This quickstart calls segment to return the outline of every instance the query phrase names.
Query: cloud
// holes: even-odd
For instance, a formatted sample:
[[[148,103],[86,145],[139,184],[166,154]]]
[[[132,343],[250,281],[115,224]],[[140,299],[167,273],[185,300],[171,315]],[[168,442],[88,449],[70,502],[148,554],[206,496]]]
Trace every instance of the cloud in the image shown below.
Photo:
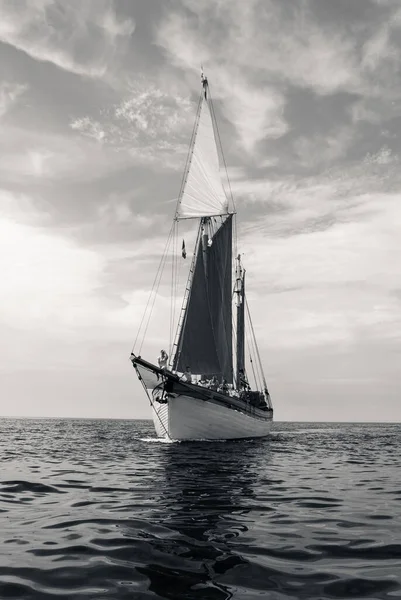
[[[69,130],[64,134],[23,129],[18,126],[4,126],[0,142],[0,174],[3,184],[23,185],[28,182],[35,183],[56,180],[67,180],[71,182],[90,180],[91,181],[101,178],[133,162],[128,152],[116,152],[111,148],[97,144],[93,141],[79,136],[74,136]]]
[[[348,347],[363,340],[380,341],[401,339],[401,303],[393,295],[394,280],[398,269],[396,259],[391,257],[397,245],[396,227],[391,234],[382,230],[377,234],[375,223],[361,224],[336,224],[329,232],[306,233],[283,241],[253,233],[252,240],[245,238],[242,245],[245,251],[245,264],[248,269],[248,296],[258,330],[268,332],[260,344],[265,348],[305,348],[335,343]]]
[[[268,138],[273,139],[279,138],[289,131],[289,127],[285,120],[283,115],[286,102],[282,93],[270,86],[258,86],[249,84],[245,85],[241,80],[241,75],[235,76],[232,72],[228,78],[227,73],[221,72],[220,76],[216,73],[218,82],[212,87],[217,89],[217,98],[223,97],[226,110],[225,115],[236,127],[241,145],[251,156],[258,143]],[[230,90],[230,95],[226,94]]]
[[[17,101],[20,96],[25,93],[27,89],[27,85],[18,84],[4,81],[0,83],[0,118],[4,116],[11,108]]]
[[[181,68],[194,70],[199,68],[199,61],[203,61],[211,84],[211,90],[213,98],[224,101],[225,115],[236,126],[242,146],[251,153],[258,142],[266,137],[276,138],[286,133],[288,127],[283,118],[285,100],[280,90],[267,85],[256,84],[249,75],[255,71],[242,70],[239,66],[237,58],[231,60],[232,48],[224,44],[225,36],[231,25],[232,14],[222,32],[216,52],[212,52],[213,43],[209,43],[213,28],[209,29],[210,21],[200,20],[200,28],[194,28],[193,21],[188,20],[180,13],[172,13],[161,25],[157,33],[157,43],[169,52],[169,57]],[[236,4],[238,21],[243,11]]]
[[[201,59],[209,75],[214,96],[223,101],[227,115],[236,127],[244,148],[251,154],[259,140],[280,137],[290,130],[284,115],[286,103],[285,89],[288,84],[309,88],[323,95],[346,89],[357,90],[360,76],[353,40],[345,36],[340,30],[336,30],[315,21],[312,11],[307,10],[308,3],[286,10],[279,2],[225,2],[214,3],[207,1],[196,3],[191,0],[183,0],[180,5],[184,8],[168,14],[157,30],[157,42],[168,53],[168,57],[180,68],[195,69]]]
[[[324,12],[316,11],[311,0],[296,4],[281,3],[274,0],[244,2],[223,0],[219,2],[182,0],[175,4],[176,9],[168,12],[156,30],[156,41],[177,68],[188,72],[197,69],[201,60],[211,81],[213,96],[223,103],[223,114],[235,125],[241,147],[251,156],[261,158],[264,150],[257,145],[264,139],[275,139],[291,133],[293,127],[286,110],[291,97],[289,92],[295,88],[307,90],[321,98],[343,93],[359,97],[352,110],[354,123],[367,120],[376,123],[378,111],[387,103],[401,96],[396,81],[401,52],[398,35],[401,20],[399,8],[394,5],[373,19],[366,18],[346,26],[340,18],[341,10],[329,19]],[[332,152],[336,154],[338,135],[332,134]],[[340,148],[350,135],[343,128]]]
[[[76,130],[90,138],[94,139],[99,142],[105,139],[106,134],[102,125],[98,121],[92,120],[88,117],[82,117],[74,120],[70,125],[73,130]]]
[[[72,129],[87,137],[94,139],[106,147],[110,147],[119,151],[124,150],[128,152],[135,163],[162,166],[166,168],[184,168],[184,157],[188,151],[188,145],[191,131],[195,118],[195,107],[188,97],[180,95],[177,90],[163,91],[154,84],[144,79],[131,84],[129,93],[117,104],[109,108],[104,108],[96,119],[90,116],[78,117],[73,120],[70,125]]]
[[[80,75],[91,77],[102,77],[121,46],[135,30],[135,24],[132,19],[121,20],[117,17],[112,0],[88,0],[84,3],[66,3],[60,0],[37,0],[33,3],[26,0],[17,3],[10,0],[0,0],[0,40],[24,52],[36,60],[49,62],[64,70]]]
[[[398,164],[399,159],[398,155],[394,155],[391,150],[391,149],[384,145],[378,152],[373,154],[369,153],[365,156],[364,162],[369,165],[377,164],[380,165],[386,165],[397,162]]]
[[[316,20],[309,2],[288,7],[272,0],[265,2],[254,0],[245,4],[239,0],[222,2],[182,0],[180,4],[185,9],[168,15],[159,28],[157,40],[179,65],[196,66],[201,55],[203,62],[212,65],[222,62],[228,73],[231,64],[241,68],[242,78],[246,84],[255,74],[268,75],[273,82],[287,81],[303,86],[313,87],[320,93],[332,92],[349,85],[358,74],[355,61],[353,41],[334,28]],[[186,17],[189,11],[192,16]]]
[[[0,267],[2,271],[2,284],[0,292],[0,323],[5,326],[24,331],[28,334],[35,333],[44,338],[60,339],[65,343],[94,340],[118,341],[122,328],[129,328],[133,331],[147,300],[148,292],[136,291],[135,305],[127,308],[127,303],[123,296],[126,292],[127,282],[115,282],[113,289],[107,288],[108,270],[113,261],[106,248],[91,249],[80,246],[74,241],[40,226],[32,219],[27,223],[21,223],[14,212],[14,218],[2,216],[0,220]]]
[[[0,188],[0,195],[1,217],[11,223],[17,223],[34,226],[44,224],[46,217],[43,213],[39,213],[36,206],[31,197],[24,193],[13,193],[7,190]]]
[[[317,168],[331,164],[337,159],[344,157],[348,149],[354,141],[354,132],[351,126],[339,127],[327,134],[316,134],[308,137],[302,136],[296,139],[293,145],[298,164],[308,169]]]
[[[90,319],[96,302],[94,294],[102,266],[101,262],[94,252],[80,249],[73,244],[55,235],[35,227],[2,218],[0,222],[0,257],[3,283],[1,287],[0,318],[2,322],[17,328],[32,329],[43,329],[55,333],[73,327],[78,314],[86,314]],[[85,302],[89,298],[91,303]]]
[[[401,339],[401,305],[396,285],[399,269],[398,259],[399,227],[401,220],[399,160],[386,146],[376,153],[368,155],[360,163],[349,166],[347,170],[331,170],[322,175],[292,181],[240,180],[232,182],[234,192],[245,200],[249,193],[257,205],[252,218],[253,203],[249,203],[239,213],[248,212],[248,219],[239,226],[239,247],[244,254],[250,302],[256,311],[258,327],[270,333],[264,346],[301,348],[338,342],[350,347],[365,340],[376,343]]]
[[[122,199],[110,198],[108,203],[101,203],[97,208],[97,215],[93,217],[91,225],[99,229],[121,225],[128,226],[132,236],[125,243],[115,244],[97,242],[86,248],[72,238],[70,228],[55,229],[49,215],[44,214],[30,196],[0,190],[0,202],[2,209],[0,220],[0,267],[2,271],[2,284],[0,292],[0,321],[8,326],[30,330],[41,330],[69,338],[80,333],[96,337],[102,336],[102,332],[96,333],[95,329],[100,327],[106,337],[118,335],[115,327],[126,326],[133,331],[141,316],[147,300],[158,264],[166,246],[166,225],[159,215],[149,215],[135,214],[130,206]],[[170,267],[165,271],[159,292],[162,303],[170,302]],[[193,235],[186,238],[189,249],[194,242]],[[180,285],[184,286],[186,281],[185,275]],[[169,249],[169,262],[172,249],[171,243]],[[180,256],[178,245],[174,251]],[[124,319],[129,313],[129,321]]]
[[[0,351],[0,375],[5,390],[10,382],[11,390],[14,373],[19,380],[22,372],[27,382],[35,373],[45,398],[48,390],[47,383],[53,372],[66,385],[82,379],[82,385],[92,375],[98,383],[110,373],[118,373],[122,381],[131,382],[128,356],[147,302],[155,270],[165,245],[165,237],[157,234],[138,243],[131,240],[130,244],[112,245],[92,244],[90,248],[82,246],[70,238],[68,229],[54,230],[35,208],[35,203],[29,196],[0,191],[2,211],[0,218],[0,268],[2,272],[2,284],[0,288],[0,329],[3,342]],[[150,356],[157,355],[161,335],[167,342],[169,335],[169,324],[166,314],[170,314],[170,287],[166,268],[165,277],[160,287],[153,318],[147,331],[145,344]],[[120,218],[124,223],[128,215],[119,210],[113,213],[105,207],[99,216],[104,222]],[[136,228],[151,228],[151,219],[139,216]],[[31,398],[31,389],[27,383],[29,389],[18,391],[19,400],[23,403],[25,398]],[[53,405],[63,415],[63,407],[53,399]],[[30,412],[27,405],[21,412]],[[87,397],[87,407],[92,403]]]
[[[137,135],[144,133],[151,138],[155,138],[160,135],[167,136],[172,134],[176,136],[176,130],[188,124],[188,118],[193,114],[193,107],[188,97],[183,97],[177,94],[175,95],[169,94],[153,85],[145,84],[146,85],[136,83],[133,87],[128,98],[122,101],[119,105],[114,108],[114,113],[115,117],[132,125]]]
[[[244,253],[248,300],[276,406],[288,406],[287,418],[324,416],[337,417],[339,401],[355,394],[355,407],[366,407],[366,397],[399,385],[398,353],[401,331],[398,249],[399,242],[401,170],[397,133],[400,113],[399,66],[400,44],[397,2],[372,0],[354,8],[343,2],[256,0],[175,0],[167,9],[162,2],[140,11],[141,31],[132,40],[134,4],[97,0],[83,3],[46,0],[0,2],[0,38],[10,45],[5,51],[9,82],[0,85],[1,128],[0,149],[0,206],[0,266],[3,274],[0,289],[1,375],[22,384],[5,388],[30,412],[32,389],[49,402],[36,410],[61,415],[68,403],[70,414],[117,415],[113,394],[126,392],[129,416],[134,382],[127,356],[144,310],[170,226],[165,215],[175,207],[167,202],[177,193],[195,116],[200,62],[208,75],[239,218],[238,250]],[[168,341],[171,304],[171,247],[142,354],[152,360]],[[36,65],[32,82],[23,72],[10,79],[10,69],[34,66],[28,57],[49,64]],[[179,258],[182,237],[190,254],[194,233],[185,221],[176,249]],[[180,260],[179,309],[190,261]],[[67,397],[84,391],[87,404],[71,405]],[[20,83],[30,80],[29,102],[19,103],[26,88]],[[86,81],[71,78],[70,73],[88,76]],[[354,414],[344,403],[344,418]],[[132,44],[131,60],[123,55]],[[62,388],[63,401],[53,402]],[[49,391],[50,369],[54,388]],[[35,375],[25,380],[26,369]],[[102,84],[113,80],[113,89]]]
[[[400,56],[400,47],[393,39],[393,34],[397,32],[401,25],[401,11],[398,5],[393,5],[395,8],[379,27],[375,29],[373,34],[365,43],[362,49],[362,60],[361,64],[362,68],[368,71],[376,71],[379,66],[383,71],[383,62],[386,69],[391,65],[396,67]]]

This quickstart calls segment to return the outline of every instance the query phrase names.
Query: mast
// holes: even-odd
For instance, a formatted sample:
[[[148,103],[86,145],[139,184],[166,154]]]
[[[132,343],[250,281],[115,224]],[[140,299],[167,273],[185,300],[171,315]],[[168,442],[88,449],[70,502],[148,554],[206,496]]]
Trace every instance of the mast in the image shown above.
[[[201,230],[201,237],[203,257],[205,273],[205,277],[207,278],[208,266],[208,253],[207,251],[211,244],[211,240],[209,236],[209,232],[210,218],[208,217],[203,217],[200,224]]]
[[[240,254],[237,255],[235,274],[236,278],[235,285],[236,307],[237,311],[236,318],[236,329],[237,335],[236,340],[236,379],[237,387],[240,388],[240,380],[241,378],[240,371],[245,369],[245,271],[242,267]]]

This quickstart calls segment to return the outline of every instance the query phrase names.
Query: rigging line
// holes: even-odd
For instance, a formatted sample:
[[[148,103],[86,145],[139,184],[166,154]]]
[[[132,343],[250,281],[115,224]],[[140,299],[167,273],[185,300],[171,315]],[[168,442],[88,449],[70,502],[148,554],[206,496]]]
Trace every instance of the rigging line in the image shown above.
[[[170,302],[170,310],[169,333],[169,352],[170,350],[172,333],[173,307],[174,280],[174,255],[175,247],[174,243],[175,237],[175,226],[177,222],[173,221],[173,241],[172,245],[171,264],[171,279]]]
[[[167,251],[164,256],[164,260],[160,271],[156,289],[154,295],[148,318],[145,329],[143,335],[142,342],[140,346],[139,352],[141,351],[142,347],[148,328],[155,303],[157,296],[162,277],[163,272],[167,259]]]
[[[171,356],[169,365],[174,369],[176,369],[181,351],[182,343],[182,333],[185,327],[186,321],[186,314],[183,314],[188,306],[193,280],[194,273],[196,264],[196,260],[201,237],[202,222],[200,221],[190,268],[184,293],[180,311],[180,316],[178,320],[176,333],[173,348],[176,347],[175,357]]]
[[[171,346],[170,353],[171,351],[173,342],[174,332],[175,317],[176,305],[177,285],[178,271],[178,221],[176,221],[175,237],[174,260],[174,274],[173,297],[173,308],[171,328]]]
[[[250,361],[251,367],[253,374],[254,379],[256,388],[260,387],[258,385],[257,377],[256,376],[254,367],[252,357],[249,346],[249,344],[248,343],[248,348]]]
[[[172,247],[172,269],[171,292],[171,302],[170,325],[169,353],[171,354],[172,343],[173,333],[174,313],[175,309],[175,289],[176,267],[176,257],[177,235],[177,222],[175,222],[175,226],[173,242]]]
[[[264,378],[263,375],[261,362],[256,340],[256,338],[253,327],[249,309],[248,304],[247,307],[247,313],[248,321],[251,331],[251,337],[255,353],[257,371],[260,379],[260,383]]]
[[[220,135],[216,117],[215,114],[212,98],[210,91],[210,86],[208,82],[209,94],[209,105],[211,108],[211,112],[217,135],[221,152],[222,157],[227,179],[230,195],[233,204],[234,212],[236,212],[235,201],[232,192],[230,181],[228,175],[228,171],[223,150],[223,148]]]
[[[180,189],[176,206],[175,217],[173,218],[178,219],[178,212],[182,197],[186,181],[188,176],[190,164],[192,159],[193,150],[196,136],[199,124],[200,112],[203,100],[203,90],[202,90],[199,97],[196,116],[195,122],[190,141],[187,156],[180,187]]]
[[[250,313],[249,306],[247,300],[246,301],[246,306],[250,325],[255,345],[255,347],[261,373],[263,384],[265,389],[267,389],[267,385],[264,373],[257,342]]]
[[[251,355],[256,356],[256,352],[252,335],[247,334],[246,339],[250,355],[250,360],[254,378],[257,390],[261,388],[261,381],[257,361],[255,365]],[[244,318],[248,318],[247,319],[249,325],[249,316],[247,313]],[[254,371],[256,366],[256,372]]]
[[[249,357],[255,383],[256,389],[260,389],[261,385],[260,384],[260,380],[259,373],[257,369],[257,363],[256,366],[256,373],[255,370],[255,366],[254,361],[251,356],[255,356],[254,352],[254,348],[252,346],[252,339],[248,334],[247,338],[247,342],[249,354]]]
[[[159,263],[158,267],[153,283],[142,317],[137,333],[133,346],[132,351],[133,353],[137,343],[140,333],[148,308],[157,279],[163,260],[164,255],[168,248],[169,242],[171,235],[173,226],[172,226],[169,233],[166,243],[164,251]]]
[[[173,226],[171,228],[159,266],[154,283],[152,288],[151,295],[153,291],[154,293],[153,301],[151,305],[149,314],[144,331],[142,337],[141,343],[139,349],[139,354],[142,348],[147,331],[154,306],[163,272],[171,240],[173,230]],[[150,303],[150,297],[148,301]],[[156,290],[154,289],[156,285]]]
[[[211,109],[211,112],[216,131],[221,153],[226,175],[228,186],[233,208],[234,212],[234,216],[236,217],[236,206],[234,198],[232,191],[230,180],[228,174],[228,170],[226,162],[217,121],[214,109],[214,105],[212,100],[212,96],[210,92],[210,86],[208,82],[209,94],[209,101]],[[237,223],[235,217],[234,222],[234,250],[235,256],[237,253]]]
[[[172,291],[171,308],[170,331],[170,346],[169,350],[171,355],[173,341],[174,331],[175,308],[176,302],[176,294],[177,266],[178,258],[177,254],[178,234],[178,221],[176,221],[175,226],[173,244],[172,269]]]
[[[143,334],[142,340],[139,349],[139,353],[141,352],[142,348],[146,335],[149,325],[152,314],[157,296],[162,276],[162,275],[166,261],[166,256],[165,259],[163,263],[163,268],[161,269],[159,278],[156,289],[154,294],[153,301],[151,305],[149,314]]]
[[[157,417],[160,422],[160,423],[166,434],[167,438],[171,440],[169,433],[160,417],[159,413],[156,409],[154,405],[154,402],[150,395],[141,375],[139,371],[135,365],[135,369],[137,373],[138,379],[140,380],[143,387],[151,405],[153,410],[154,410]],[[160,386],[155,386],[158,387]]]
[[[256,370],[258,377],[258,387],[261,391],[263,389],[262,382],[263,377],[261,369],[260,356],[258,360],[258,351],[256,343],[256,338],[254,332],[251,338],[253,342],[255,360]],[[251,324],[250,313],[249,314],[248,322],[250,326]]]
[[[174,334],[176,322],[176,314],[178,294],[179,277],[180,273],[180,268],[182,264],[182,259],[179,258],[179,249],[178,224],[178,220],[176,223],[176,232],[175,245],[176,243],[175,252],[175,282],[174,287],[173,310],[173,314],[171,334],[171,342],[170,355],[172,354],[173,348],[174,338]]]
[[[174,341],[174,332],[178,323],[179,314],[177,314],[177,311],[178,297],[180,280],[181,270],[183,264],[183,260],[179,258],[179,254],[177,254],[177,258],[178,266],[176,278],[175,298],[174,311],[173,336],[173,343]],[[177,222],[177,230],[178,228],[178,220]],[[177,238],[177,245],[178,243],[178,236]],[[171,352],[173,350],[173,346],[172,345],[172,349]]]

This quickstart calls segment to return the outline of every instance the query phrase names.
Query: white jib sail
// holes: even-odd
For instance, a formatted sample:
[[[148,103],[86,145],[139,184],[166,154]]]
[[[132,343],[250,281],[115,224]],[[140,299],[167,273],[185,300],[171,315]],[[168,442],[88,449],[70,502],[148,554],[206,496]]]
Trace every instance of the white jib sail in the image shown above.
[[[207,100],[203,99],[200,114],[198,126],[191,159],[177,214],[177,218],[184,218],[208,216],[228,213],[228,201],[221,181],[219,160],[210,110]]]

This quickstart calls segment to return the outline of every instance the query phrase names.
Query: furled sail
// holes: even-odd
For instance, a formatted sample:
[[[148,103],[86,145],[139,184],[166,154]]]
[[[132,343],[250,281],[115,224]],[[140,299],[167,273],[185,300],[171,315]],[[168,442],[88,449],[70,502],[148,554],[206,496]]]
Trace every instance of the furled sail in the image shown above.
[[[198,124],[196,130],[184,186],[178,205],[177,218],[190,218],[228,214],[228,201],[220,177],[219,159],[209,104],[207,98],[202,98],[199,114]]]
[[[185,317],[177,345],[177,351],[174,362],[174,368],[179,371],[184,371],[188,365],[192,372],[209,376],[215,375],[219,378],[225,377],[230,384],[233,380],[232,333],[232,215],[229,215],[213,236],[211,245],[198,245],[197,254],[193,278]]]

